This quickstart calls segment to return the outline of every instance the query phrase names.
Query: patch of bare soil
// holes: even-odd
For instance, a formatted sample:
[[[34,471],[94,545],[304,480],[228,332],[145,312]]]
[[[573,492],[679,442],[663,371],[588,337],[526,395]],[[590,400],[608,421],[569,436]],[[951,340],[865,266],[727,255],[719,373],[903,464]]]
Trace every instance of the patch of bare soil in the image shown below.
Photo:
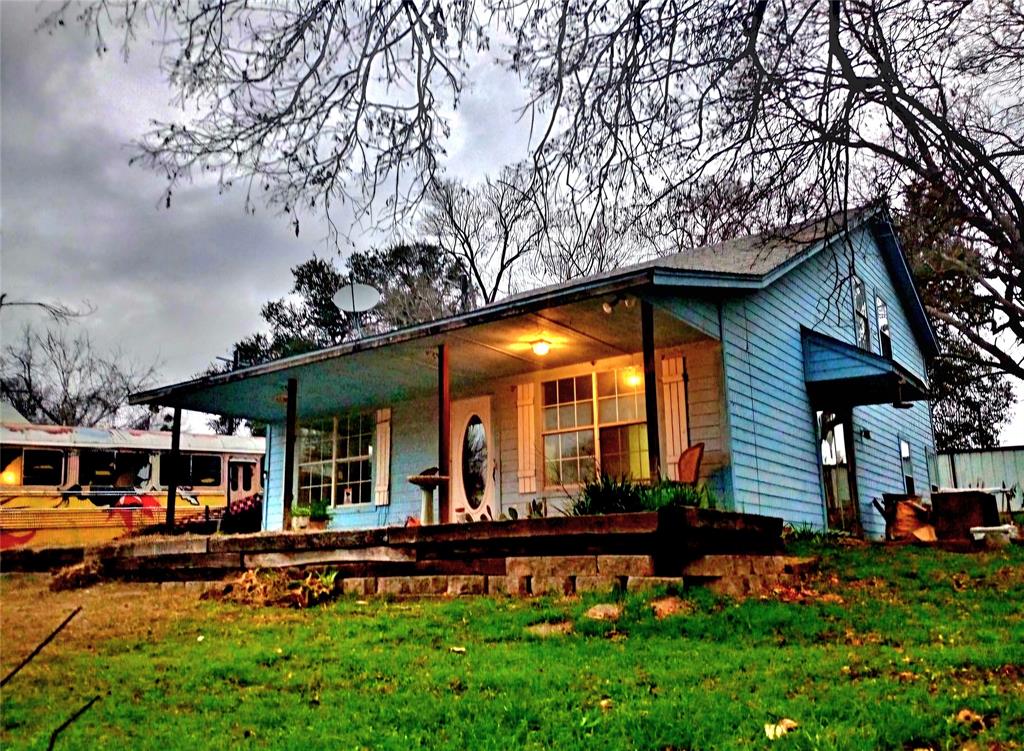
[[[670,596],[651,601],[651,608],[656,618],[660,620],[677,615],[687,615],[694,612],[694,606],[690,603],[676,596]]]
[[[527,631],[539,637],[547,637],[565,635],[572,633],[573,629],[573,624],[569,621],[563,621],[559,622],[545,622],[532,625],[527,627]]]
[[[615,603],[608,603],[604,604],[597,604],[588,609],[584,615],[585,617],[593,620],[608,621],[617,621],[621,616],[623,608],[621,604]]]
[[[0,575],[0,673],[5,674],[26,656],[79,605],[83,609],[36,659],[63,652],[92,650],[97,642],[113,637],[121,637],[146,641],[157,638],[176,622],[194,613],[200,606],[198,592],[183,586],[163,587],[154,584],[113,582],[97,584],[86,588],[54,592],[50,590],[51,577],[47,574],[11,574]]]

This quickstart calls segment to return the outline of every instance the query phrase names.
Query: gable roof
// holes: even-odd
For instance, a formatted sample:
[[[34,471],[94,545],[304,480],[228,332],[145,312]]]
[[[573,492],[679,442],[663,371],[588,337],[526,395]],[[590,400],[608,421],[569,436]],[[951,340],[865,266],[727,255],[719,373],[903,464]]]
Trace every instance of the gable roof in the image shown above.
[[[850,213],[844,218],[836,214],[825,219],[781,230],[777,235],[751,235],[704,247],[677,252],[583,278],[541,287],[491,303],[470,312],[432,321],[298,355],[134,394],[130,399],[131,404],[158,403],[211,386],[342,357],[354,353],[427,338],[560,305],[643,287],[681,287],[705,292],[754,291],[765,288],[794,267],[821,251],[842,231],[852,232],[866,223],[884,225],[874,232],[922,350],[930,358],[939,349],[888,217],[875,209]]]

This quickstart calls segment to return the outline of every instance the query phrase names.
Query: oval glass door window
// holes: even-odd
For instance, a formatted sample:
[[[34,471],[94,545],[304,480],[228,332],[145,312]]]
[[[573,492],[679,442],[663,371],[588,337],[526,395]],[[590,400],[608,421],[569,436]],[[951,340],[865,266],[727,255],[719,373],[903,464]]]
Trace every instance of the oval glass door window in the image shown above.
[[[483,502],[486,488],[487,442],[484,425],[479,415],[473,415],[468,422],[463,438],[462,453],[462,474],[463,486],[467,503],[474,510],[479,508]]]

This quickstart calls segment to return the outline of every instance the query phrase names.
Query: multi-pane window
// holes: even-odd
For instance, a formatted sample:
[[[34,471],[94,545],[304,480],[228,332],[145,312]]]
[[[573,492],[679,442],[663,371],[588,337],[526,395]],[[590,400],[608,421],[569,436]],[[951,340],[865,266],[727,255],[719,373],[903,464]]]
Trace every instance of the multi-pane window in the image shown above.
[[[372,458],[375,423],[372,415],[354,414],[307,424],[301,428],[298,473],[298,502],[304,506],[320,501],[335,505],[369,503],[372,499]]]
[[[65,454],[63,450],[33,449],[19,447],[3,446],[0,450],[0,484],[7,485],[40,486],[58,486],[62,484],[64,477]]]
[[[870,351],[870,339],[868,305],[864,283],[858,277],[853,276],[853,307],[855,331],[857,344],[860,348]]]
[[[332,482],[332,459],[333,419],[303,425],[299,430],[298,473],[298,501],[302,506],[323,500],[330,502]]]
[[[645,400],[642,377],[637,369],[631,367],[596,374],[599,433],[599,464],[602,474],[613,477],[626,477],[636,480],[650,478],[649,456],[647,440]]]
[[[884,357],[892,359],[892,349],[889,320],[888,318],[887,305],[881,297],[876,296],[876,321],[879,344],[879,351]]]
[[[371,471],[372,445],[375,428],[375,421],[372,414],[356,414],[338,418],[336,436],[337,447],[335,484],[337,488],[335,505],[342,505],[368,503],[372,500],[372,480]]]
[[[637,369],[630,367],[542,383],[543,407],[543,431],[546,487],[573,485],[593,480],[598,473],[614,477],[626,477],[637,480],[650,479],[643,380]]]
[[[544,411],[543,423],[544,429],[545,483],[549,486],[574,485],[594,478],[596,461],[594,422],[594,394],[592,374],[542,383]]]

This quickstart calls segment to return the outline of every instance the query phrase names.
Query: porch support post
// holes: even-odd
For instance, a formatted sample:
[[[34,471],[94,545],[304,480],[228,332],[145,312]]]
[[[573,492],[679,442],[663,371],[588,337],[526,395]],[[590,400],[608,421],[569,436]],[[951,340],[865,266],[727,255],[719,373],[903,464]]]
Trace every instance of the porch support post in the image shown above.
[[[295,444],[297,429],[297,381],[294,377],[287,380],[285,447],[283,482],[283,527],[287,532],[291,527],[292,507],[294,492],[294,484]]]
[[[657,481],[661,476],[660,458],[659,419],[657,405],[657,391],[653,315],[653,308],[651,302],[641,299],[642,350],[643,356],[646,419],[650,472],[652,481]]]
[[[173,531],[175,520],[175,511],[180,463],[180,443],[181,421],[181,407],[174,407],[171,434],[171,447],[168,459],[170,463],[167,496],[165,525],[168,532]]]
[[[438,471],[441,478],[438,487],[438,521],[443,524],[449,521],[451,463],[450,450],[450,433],[451,411],[449,353],[446,344],[442,343],[438,347]]]

